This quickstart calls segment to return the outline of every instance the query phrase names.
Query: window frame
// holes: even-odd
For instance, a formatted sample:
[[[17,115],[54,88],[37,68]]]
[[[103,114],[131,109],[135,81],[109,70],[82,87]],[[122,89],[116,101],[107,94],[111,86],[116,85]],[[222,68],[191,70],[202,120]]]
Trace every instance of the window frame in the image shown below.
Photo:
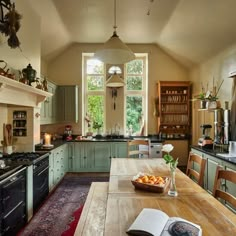
[[[86,134],[88,131],[86,124],[85,118],[87,110],[88,104],[88,96],[102,96],[105,98],[103,99],[104,105],[103,103],[104,111],[104,119],[103,128],[105,131],[106,127],[106,67],[104,63],[103,64],[103,74],[87,74],[87,64],[86,62],[91,59],[96,59],[92,57],[94,57],[94,53],[83,53],[82,55],[83,61],[82,80],[82,91],[83,95],[82,102],[82,112],[83,119],[82,120],[82,134]],[[87,90],[88,86],[87,85],[87,75],[97,75],[99,76],[104,75],[103,88],[102,90],[90,90],[92,91]]]
[[[128,130],[128,127],[126,127],[126,115],[127,113],[126,108],[127,96],[141,96],[143,100],[142,105],[143,117],[145,122],[144,129],[144,135],[147,135],[147,131],[148,129],[147,125],[148,117],[148,54],[146,53],[135,53],[136,59],[142,59],[143,61],[143,73],[141,74],[128,74],[127,71],[127,62],[124,66],[124,76],[125,80],[124,93],[124,131]],[[142,90],[127,90],[127,77],[130,76],[141,76],[143,77],[142,86]]]

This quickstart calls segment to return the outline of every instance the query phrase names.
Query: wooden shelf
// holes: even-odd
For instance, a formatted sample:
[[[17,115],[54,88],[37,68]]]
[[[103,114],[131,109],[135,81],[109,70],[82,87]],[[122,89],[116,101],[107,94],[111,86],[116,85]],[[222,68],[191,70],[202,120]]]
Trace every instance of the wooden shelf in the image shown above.
[[[191,122],[190,111],[190,81],[158,81],[158,89],[157,93],[159,98],[158,103],[159,114],[158,121],[158,132],[162,132],[164,134],[170,134],[177,135],[175,134],[190,135],[190,126]],[[174,126],[179,126],[183,128],[177,128]],[[167,129],[163,128],[163,126],[167,126]]]

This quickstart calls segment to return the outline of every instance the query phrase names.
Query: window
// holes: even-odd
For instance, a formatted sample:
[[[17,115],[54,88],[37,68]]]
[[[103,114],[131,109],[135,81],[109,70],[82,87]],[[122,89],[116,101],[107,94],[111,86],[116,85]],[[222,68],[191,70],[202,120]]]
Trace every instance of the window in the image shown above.
[[[125,65],[125,76],[126,80],[125,93],[125,129],[128,134],[137,135],[143,135],[146,133],[144,129],[145,129],[145,120],[147,120],[147,106],[146,102],[147,100],[147,81],[146,77],[147,69],[146,71],[147,63],[147,55],[137,56],[136,54],[136,59],[130,62]]]
[[[104,63],[98,60],[92,58],[92,55],[88,56],[88,55],[84,57],[84,74],[83,79],[84,77],[84,110],[85,118],[84,129],[84,133],[90,132],[94,133],[98,133],[98,131],[104,129],[105,107],[105,72]]]
[[[143,128],[148,129],[144,125],[147,120],[147,54],[136,54],[136,59],[120,67],[112,66],[109,68],[105,68],[105,64],[100,61],[93,58],[93,54],[88,54],[83,54],[83,84],[82,82],[83,99],[82,103],[83,109],[83,121],[82,126],[84,135],[88,132],[93,132],[93,135],[98,133],[98,129],[104,133],[106,133],[105,129],[109,126],[109,131],[115,127],[117,122],[117,115],[114,120],[112,117],[114,109],[110,102],[112,98],[111,91],[105,85],[107,77],[115,71],[121,74],[125,81],[125,86],[121,88],[122,92],[118,90],[118,94],[124,94],[124,99],[122,96],[121,100],[124,100],[119,104],[121,112],[119,114],[119,120],[122,124],[121,128],[126,135],[128,133],[134,135],[146,134],[148,132]],[[105,117],[109,118],[107,126]],[[109,112],[111,112],[111,116]]]

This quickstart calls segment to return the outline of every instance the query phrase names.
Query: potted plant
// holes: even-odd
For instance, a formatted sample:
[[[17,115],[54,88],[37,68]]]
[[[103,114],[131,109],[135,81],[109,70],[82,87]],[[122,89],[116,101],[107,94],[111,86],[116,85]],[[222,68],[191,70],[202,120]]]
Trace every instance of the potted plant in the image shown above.
[[[93,124],[93,129],[97,130],[97,134],[100,134],[100,130],[103,125],[103,123],[101,122],[94,121]]]
[[[198,100],[200,100],[200,108],[202,109],[206,109],[206,106],[207,102],[205,96],[205,95],[202,91],[199,95]]]

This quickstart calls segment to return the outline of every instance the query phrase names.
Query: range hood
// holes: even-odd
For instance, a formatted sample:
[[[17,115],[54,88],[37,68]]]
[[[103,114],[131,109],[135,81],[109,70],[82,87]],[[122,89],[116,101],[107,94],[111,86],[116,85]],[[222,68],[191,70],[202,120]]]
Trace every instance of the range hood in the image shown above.
[[[7,104],[25,106],[34,107],[38,107],[40,103],[44,101],[47,97],[51,97],[53,94],[33,87],[22,83],[12,79],[0,75],[0,103]]]

